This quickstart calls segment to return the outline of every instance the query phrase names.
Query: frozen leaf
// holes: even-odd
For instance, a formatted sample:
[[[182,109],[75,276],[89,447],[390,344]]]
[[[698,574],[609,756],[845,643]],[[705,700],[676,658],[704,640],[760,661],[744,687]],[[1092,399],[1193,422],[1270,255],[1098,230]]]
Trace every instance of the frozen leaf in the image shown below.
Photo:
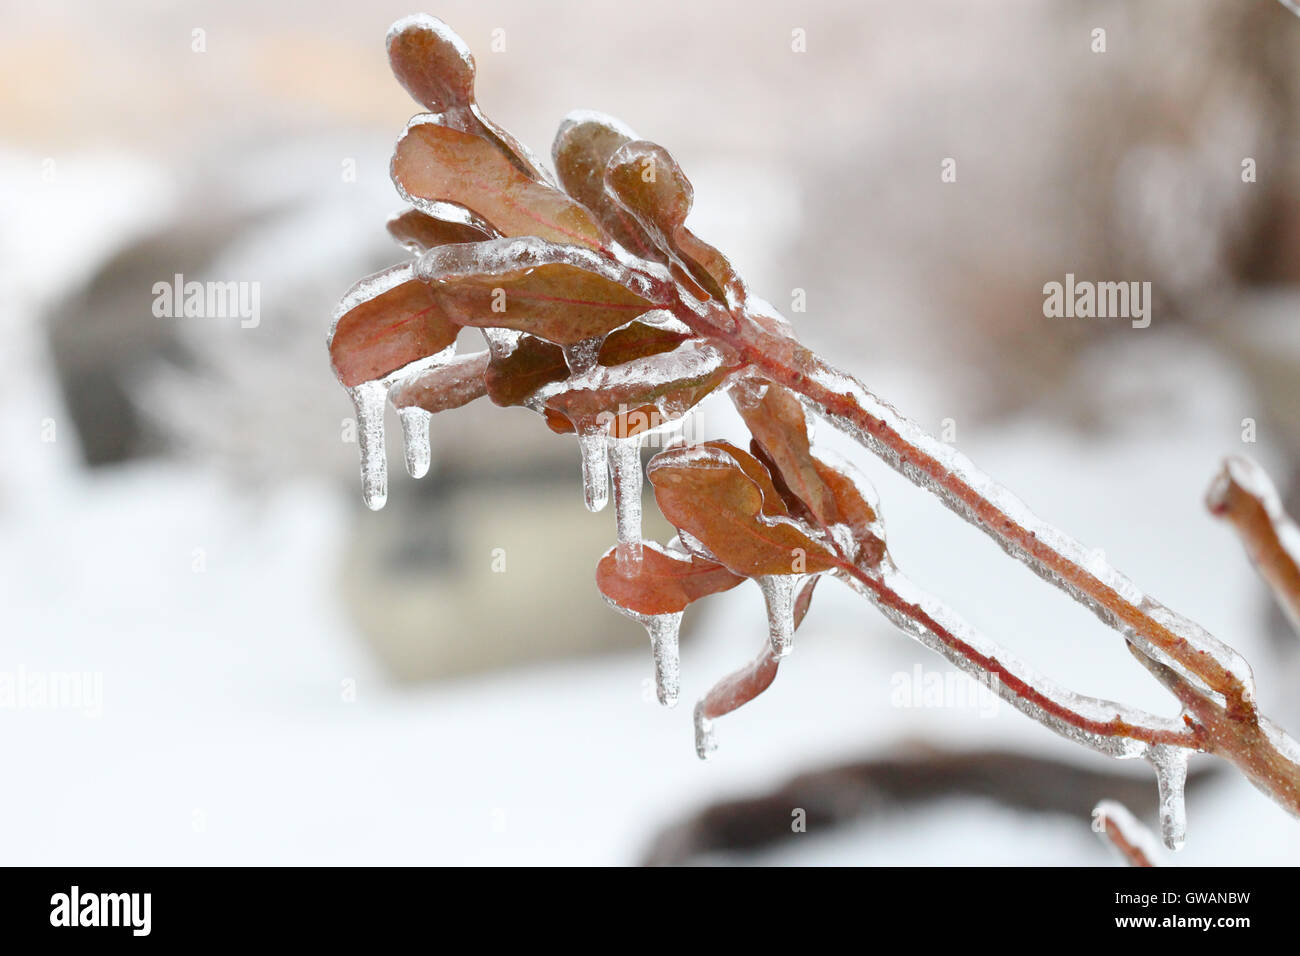
[[[734,391],[735,403],[752,436],[752,440],[758,444],[773,467],[773,477],[779,476],[786,488],[802,503],[813,520],[821,526],[828,526],[836,520],[835,505],[831,495],[816,467],[811,451],[809,430],[802,404],[791,392],[779,386],[746,382]]]
[[[523,173],[495,143],[475,134],[443,126],[427,116],[414,118],[398,142],[392,163],[392,176],[403,197],[455,203],[475,211],[504,236],[535,236],[561,243],[572,243],[594,249],[604,248],[604,236],[587,209],[560,191]]]
[[[544,399],[546,406],[565,415],[572,421],[599,419],[608,424],[610,433],[616,437],[629,437],[681,416],[725,380],[733,367],[719,347],[689,340],[672,351],[649,356],[611,367],[597,366],[558,385]]]
[[[820,580],[820,576],[811,576],[799,590],[795,600],[793,616],[793,621],[795,629],[799,627],[809,610],[817,582]]]
[[[411,252],[417,255],[442,245],[459,243],[476,242],[491,238],[491,234],[471,224],[438,218],[416,209],[409,209],[391,217],[386,225],[391,236]]]
[[[387,50],[394,75],[411,96],[428,110],[437,113],[468,109],[474,102],[475,63],[472,55],[463,40],[442,21],[423,13],[400,19],[390,27],[386,40]]]
[[[568,378],[569,372],[563,351],[559,346],[532,335],[525,334],[519,336],[513,348],[507,352],[493,352],[485,379],[487,394],[495,404],[503,406],[524,405],[542,386]]]
[[[673,350],[691,337],[689,330],[679,330],[658,325],[653,325],[640,321],[634,321],[609,333],[603,340],[597,359],[603,366],[617,366],[639,358]]]
[[[412,97],[432,113],[437,114],[443,124],[479,136],[499,150],[502,156],[529,178],[545,183],[547,177],[528,150],[484,114],[477,104],[474,89],[476,67],[472,54],[462,39],[442,21],[426,14],[417,14],[400,19],[390,28],[387,39],[388,56],[395,76]]]
[[[638,138],[631,130],[614,118],[592,111],[574,111],[561,124],[552,147],[553,162],[561,183],[567,193],[590,210],[609,234],[627,250],[640,257],[662,262],[664,257],[642,227],[605,189],[604,176],[609,159],[620,146]]]
[[[644,141],[632,141],[621,146],[610,159],[605,174],[605,186],[661,248],[674,254],[709,295],[733,309],[742,306],[748,296],[744,285],[726,258],[716,249],[698,238],[684,225],[693,203],[693,187],[673,158],[663,147]]]
[[[459,329],[444,313],[428,285],[414,278],[413,266],[407,264],[390,268],[360,281],[345,295],[338,308],[330,341],[330,352],[336,374],[343,385],[349,387],[380,378],[415,361],[437,354],[453,344]]]
[[[756,471],[767,474],[761,463],[747,453],[722,441],[708,444],[668,449],[652,459],[647,470],[662,514],[676,527],[700,541],[722,564],[736,573],[751,577],[828,571],[837,565],[836,557],[823,543],[812,536],[811,530],[780,513],[786,509],[768,478],[769,494],[756,479]],[[780,509],[776,515],[768,509]]]
[[[556,263],[500,274],[467,275],[434,284],[437,299],[452,320],[463,326],[512,329],[534,335],[561,346],[576,344],[596,336],[601,336],[651,308],[650,303],[616,282],[576,266]]]
[[[389,398],[395,408],[419,407],[430,414],[460,407],[486,394],[485,375],[488,369],[489,355],[485,351],[455,357],[426,369],[422,369],[393,383]]]
[[[620,607],[641,614],[649,615],[679,612],[703,597],[731,589],[744,580],[720,565],[694,556],[686,557],[670,553],[654,542],[644,542],[641,562],[622,567],[617,560],[616,547],[608,550],[598,563],[596,577],[598,587],[607,600]]]

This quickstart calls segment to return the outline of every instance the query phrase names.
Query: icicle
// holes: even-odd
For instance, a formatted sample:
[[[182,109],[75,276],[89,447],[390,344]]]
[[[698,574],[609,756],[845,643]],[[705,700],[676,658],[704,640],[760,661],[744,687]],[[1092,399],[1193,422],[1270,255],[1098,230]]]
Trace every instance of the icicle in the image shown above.
[[[613,484],[618,544],[615,557],[620,573],[630,574],[642,561],[642,499],[643,475],[640,458],[640,437],[608,441],[608,458]]]
[[[670,707],[675,706],[678,700],[680,687],[679,631],[684,611],[675,613],[644,616],[641,621],[646,627],[650,637],[654,663],[657,698],[662,705]]]
[[[764,575],[755,578],[762,591],[766,604],[769,626],[769,633],[773,652],[778,658],[787,656],[792,649],[793,637],[794,595],[802,576],[795,574]]]
[[[608,499],[608,457],[607,452],[608,434],[604,426],[598,423],[584,424],[577,428],[577,439],[581,455],[583,484],[586,507],[593,512],[599,512],[606,506]]]
[[[428,472],[431,461],[429,430],[432,415],[424,409],[417,406],[410,406],[399,409],[399,415],[403,432],[403,440],[405,461],[408,474],[414,478],[421,478]]]
[[[1171,850],[1179,850],[1184,846],[1186,831],[1185,785],[1191,751],[1185,748],[1156,745],[1147,750],[1146,758],[1155,771],[1157,779],[1161,833],[1164,844]]]
[[[713,721],[704,716],[705,701],[701,700],[696,705],[694,712],[694,723],[695,745],[697,756],[702,760],[707,760],[712,753],[717,749],[717,742],[713,729]]]
[[[378,510],[385,505],[387,494],[387,483],[384,420],[387,386],[381,381],[369,381],[348,390],[356,411],[357,418],[364,502],[372,510]]]

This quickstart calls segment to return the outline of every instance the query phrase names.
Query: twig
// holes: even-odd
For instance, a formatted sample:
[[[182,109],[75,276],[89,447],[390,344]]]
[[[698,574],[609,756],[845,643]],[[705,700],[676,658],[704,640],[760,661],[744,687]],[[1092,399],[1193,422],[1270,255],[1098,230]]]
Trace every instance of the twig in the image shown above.
[[[1245,457],[1230,457],[1224,461],[1223,468],[1207,491],[1206,502],[1211,513],[1229,522],[1238,534],[1249,557],[1296,629],[1300,632],[1300,530],[1283,509],[1279,495],[1264,469]]]
[[[1131,867],[1158,867],[1159,852],[1155,839],[1151,832],[1133,816],[1123,804],[1109,799],[1098,803],[1093,811],[1093,828],[1103,840],[1114,849]]]

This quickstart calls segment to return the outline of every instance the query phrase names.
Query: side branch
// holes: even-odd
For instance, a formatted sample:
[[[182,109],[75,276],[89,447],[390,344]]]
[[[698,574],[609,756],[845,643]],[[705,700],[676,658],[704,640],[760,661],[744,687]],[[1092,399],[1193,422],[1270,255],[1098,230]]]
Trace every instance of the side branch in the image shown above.
[[[1239,536],[1249,557],[1269,586],[1294,627],[1300,632],[1300,530],[1283,509],[1279,495],[1265,471],[1253,461],[1242,457],[1233,457],[1226,460],[1221,471],[1212,484],[1206,496],[1206,503],[1212,513],[1230,523]]]
[[[1034,516],[1026,506],[963,457],[921,430],[867,390],[861,383],[832,367],[792,339],[769,331],[755,322],[735,323],[731,329],[719,328],[712,322],[695,316],[697,322],[738,348],[746,359],[771,380],[801,395],[818,413],[848,433],[914,483],[929,490],[955,512],[990,536],[1007,552],[1091,610],[1105,623],[1181,670],[1196,677],[1225,700],[1230,713],[1248,721],[1256,719],[1253,676],[1245,659],[1207,632],[1148,597],[1118,572],[1091,557],[1081,544]]]

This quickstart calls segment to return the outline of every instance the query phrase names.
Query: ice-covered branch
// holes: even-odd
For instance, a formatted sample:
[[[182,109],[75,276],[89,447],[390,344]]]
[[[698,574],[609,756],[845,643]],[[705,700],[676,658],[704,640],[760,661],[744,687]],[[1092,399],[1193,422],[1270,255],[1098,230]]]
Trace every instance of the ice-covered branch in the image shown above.
[[[1097,804],[1093,811],[1093,828],[1100,838],[1115,850],[1128,865],[1135,867],[1158,867],[1158,848],[1150,831],[1130,813],[1124,805],[1114,800],[1103,800]]]
[[[1264,469],[1244,456],[1227,458],[1207,493],[1206,502],[1211,513],[1229,522],[1239,536],[1248,555],[1296,629],[1300,632],[1300,529],[1283,509],[1279,495]]]

